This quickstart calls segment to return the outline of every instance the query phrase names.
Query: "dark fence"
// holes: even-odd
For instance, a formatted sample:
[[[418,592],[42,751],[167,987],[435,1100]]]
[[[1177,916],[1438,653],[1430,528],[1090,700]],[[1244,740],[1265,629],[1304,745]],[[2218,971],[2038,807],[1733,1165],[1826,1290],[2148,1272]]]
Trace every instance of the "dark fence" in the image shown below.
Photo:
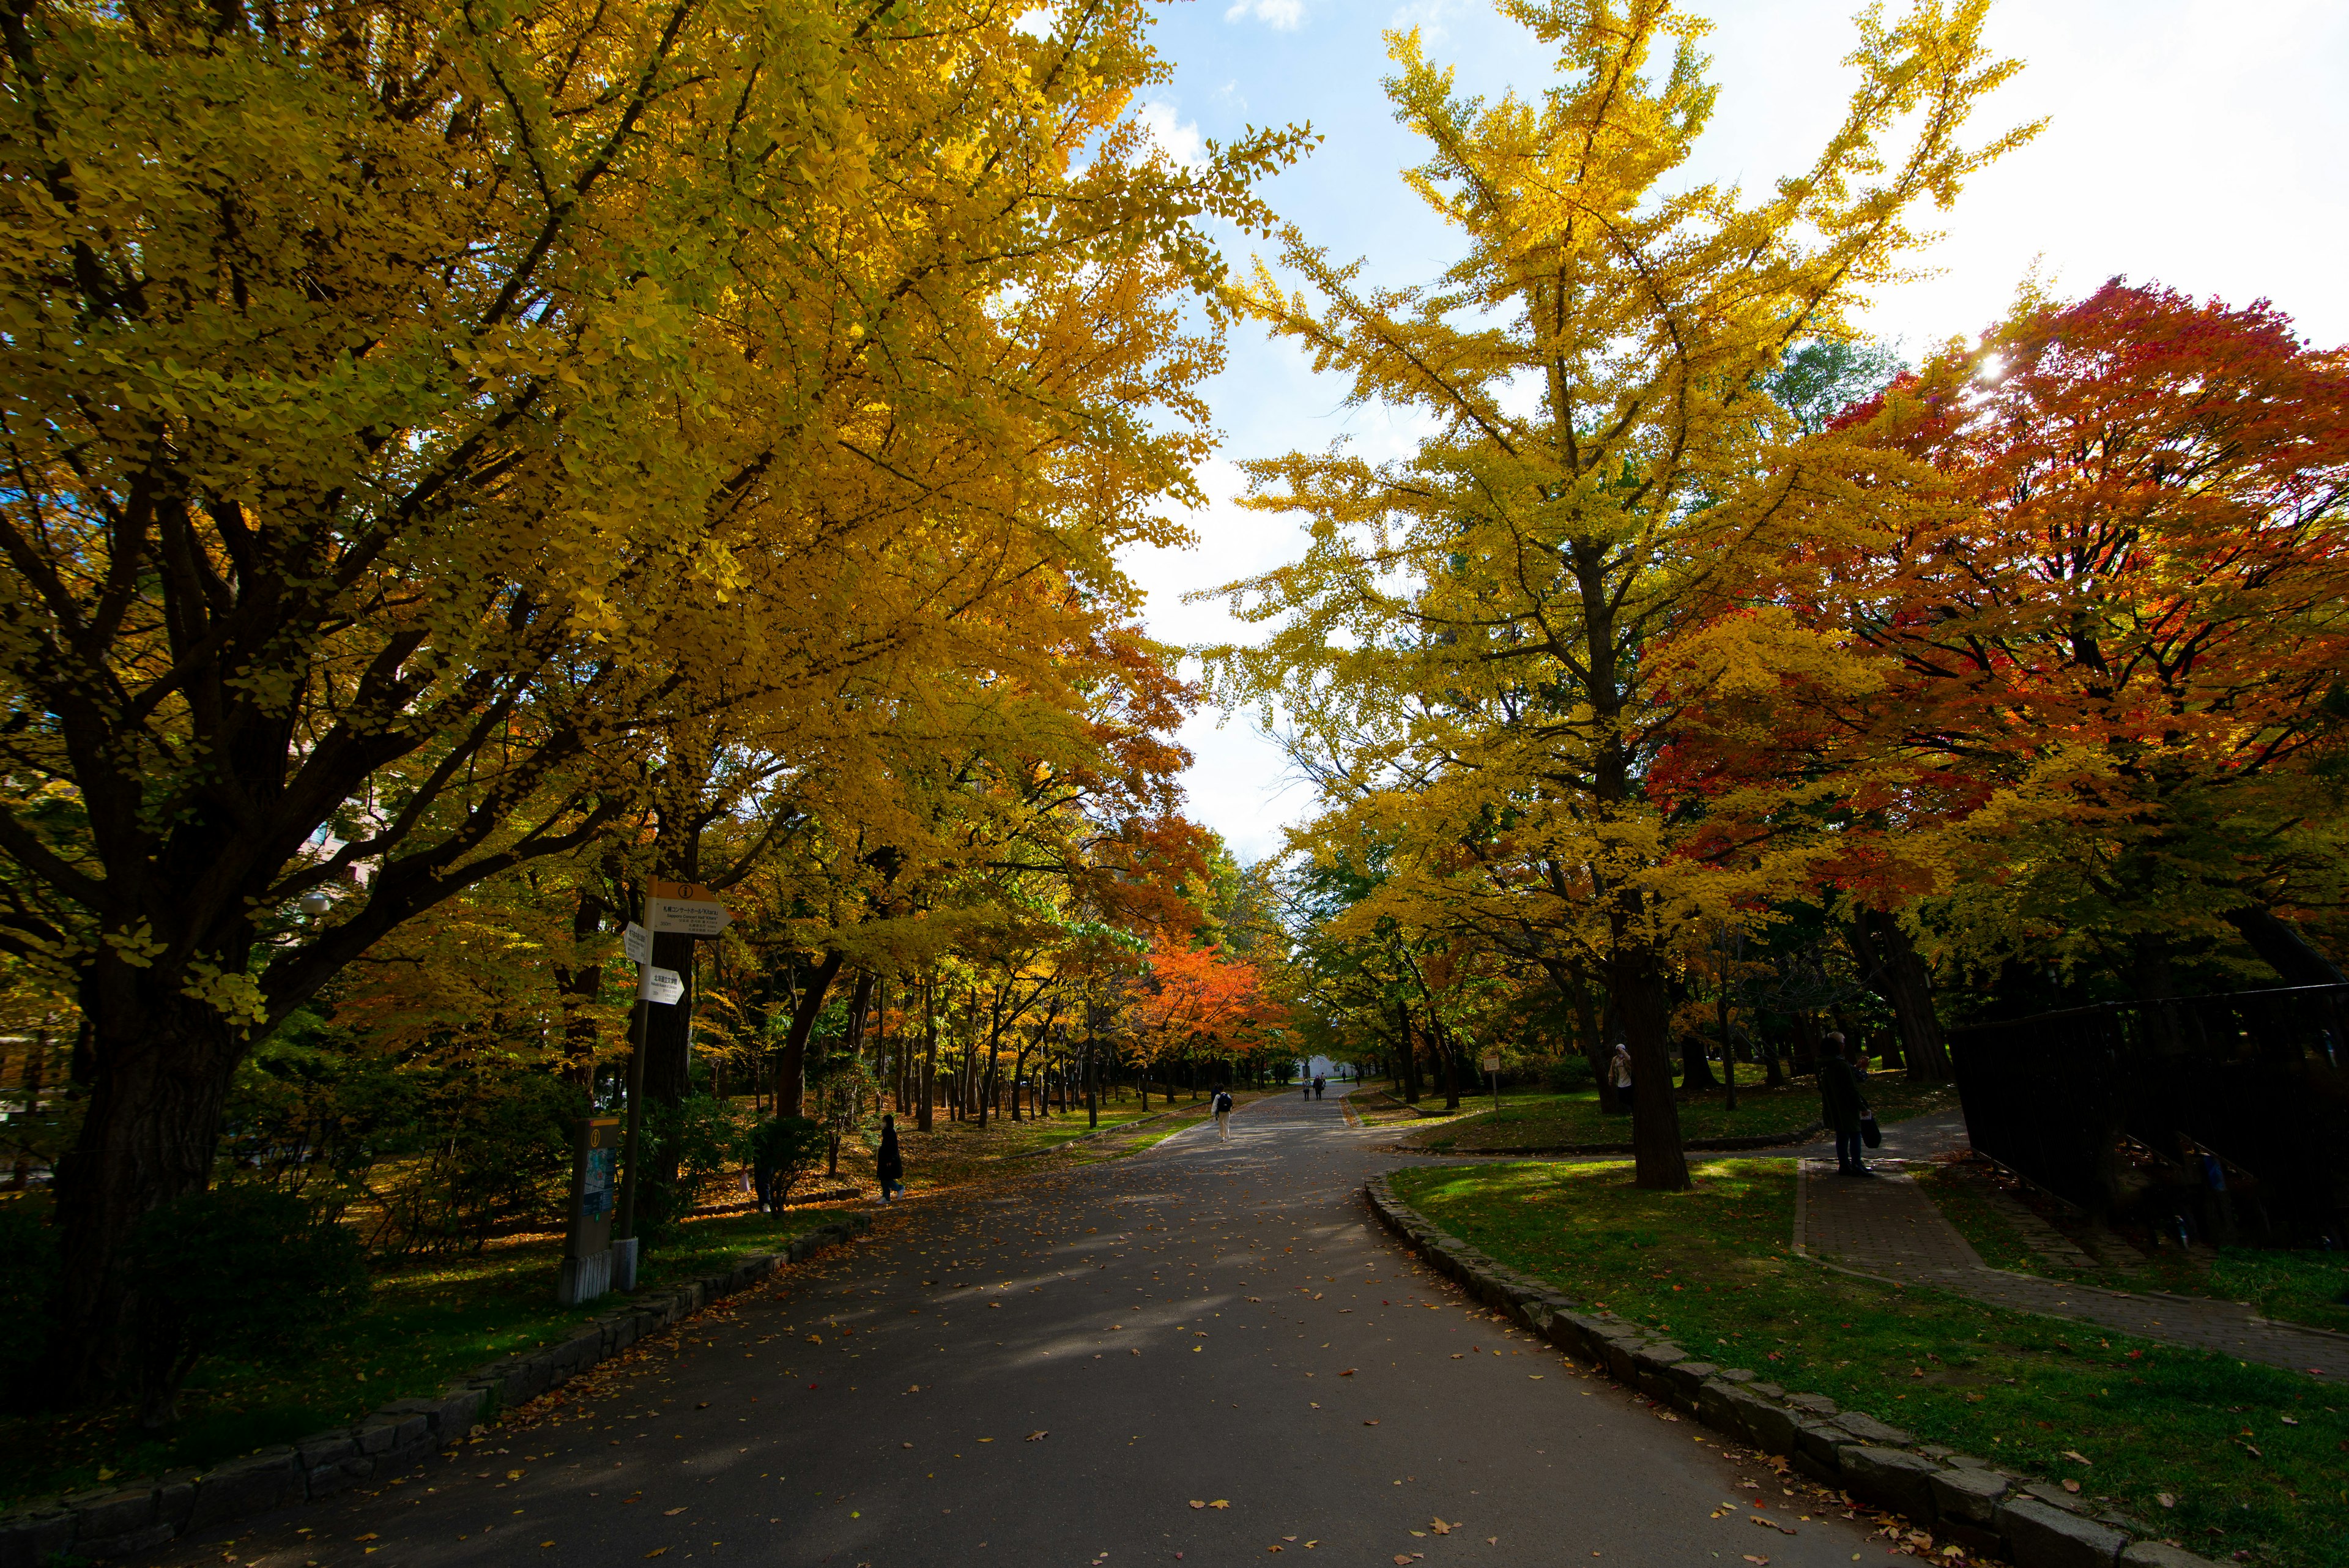
[[[2279,1231],[2277,1238],[2349,1240],[2349,985],[2326,985],[2088,1007],[1968,1028],[1953,1033],[1951,1052],[1970,1136],[1975,1149],[2084,1209],[2173,1230]]]

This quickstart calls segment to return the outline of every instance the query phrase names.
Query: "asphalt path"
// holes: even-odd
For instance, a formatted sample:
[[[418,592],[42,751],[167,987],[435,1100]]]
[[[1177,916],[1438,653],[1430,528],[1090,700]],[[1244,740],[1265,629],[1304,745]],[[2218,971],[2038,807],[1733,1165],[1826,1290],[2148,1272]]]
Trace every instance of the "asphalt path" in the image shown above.
[[[1465,1301],[1367,1219],[1361,1180],[1401,1163],[1385,1131],[1348,1130],[1339,1103],[1279,1096],[1243,1107],[1223,1142],[1209,1121],[1132,1158],[902,1206],[863,1241],[791,1269],[618,1358],[398,1482],[183,1540],[155,1561],[273,1568],[641,1563],[650,1558],[843,1566],[1225,1564],[1303,1552],[1317,1564],[1770,1564],[1813,1568],[1884,1555],[1865,1522],[1788,1489],[1764,1466],[1730,1461],[1707,1429],[1651,1407]]]

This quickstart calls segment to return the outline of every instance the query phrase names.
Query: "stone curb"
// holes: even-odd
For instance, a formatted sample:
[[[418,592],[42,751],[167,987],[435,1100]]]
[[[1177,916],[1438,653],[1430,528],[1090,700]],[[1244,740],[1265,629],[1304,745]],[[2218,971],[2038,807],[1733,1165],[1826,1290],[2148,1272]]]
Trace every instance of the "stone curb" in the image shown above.
[[[2143,1525],[2116,1513],[2091,1515],[2060,1488],[1993,1468],[1983,1460],[1915,1441],[1909,1434],[1821,1396],[1788,1392],[1746,1370],[1704,1363],[1612,1313],[1585,1313],[1579,1303],[1536,1279],[1517,1273],[1433,1224],[1394,1197],[1387,1176],[1366,1183],[1367,1200],[1380,1221],[1486,1307],[1518,1323],[1568,1355],[1599,1366],[1615,1380],[1760,1452],[1782,1458],[1812,1479],[1905,1518],[1971,1552],[1995,1555],[2021,1568],[2216,1568],[2206,1560],[2145,1535]]]
[[[1634,1152],[1634,1145],[1627,1143],[1494,1147],[1467,1149],[1442,1149],[1432,1147],[1410,1146],[1410,1153],[1448,1157],[1480,1156],[1512,1157],[1564,1154],[1629,1154]],[[1784,1134],[1747,1137],[1689,1141],[1682,1146],[1686,1152],[1734,1152],[1806,1145],[1826,1128],[1823,1122],[1818,1122]]]
[[[440,1449],[451,1448],[503,1407],[525,1403],[636,1342],[678,1323],[716,1301],[761,1283],[779,1268],[850,1241],[871,1227],[871,1217],[857,1212],[794,1238],[781,1252],[746,1255],[728,1272],[700,1276],[659,1293],[627,1299],[623,1309],[597,1317],[561,1344],[490,1363],[431,1397],[396,1400],[351,1424],[200,1470],[174,1470],[144,1484],[96,1490],[26,1505],[0,1517],[0,1568],[44,1568],[57,1554],[98,1561],[150,1551],[188,1532],[334,1493],[411,1467]]]

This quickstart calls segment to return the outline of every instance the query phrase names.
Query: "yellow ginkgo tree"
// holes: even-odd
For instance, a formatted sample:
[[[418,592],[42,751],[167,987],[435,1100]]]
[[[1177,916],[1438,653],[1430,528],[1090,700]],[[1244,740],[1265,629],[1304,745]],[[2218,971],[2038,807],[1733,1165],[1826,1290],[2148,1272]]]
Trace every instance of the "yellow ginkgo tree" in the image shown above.
[[[1831,462],[1786,461],[1796,423],[1768,395],[1765,379],[1800,343],[1845,335],[1868,290],[1896,279],[1920,205],[1949,203],[1964,178],[2029,133],[1962,141],[1968,112],[2016,67],[1987,56],[1981,36],[1987,0],[1923,0],[1893,23],[1872,8],[1858,18],[1849,107],[1812,165],[1754,193],[1689,178],[1684,169],[1716,103],[1697,44],[1706,26],[1667,0],[1500,0],[1499,9],[1557,56],[1557,83],[1534,98],[1462,99],[1413,33],[1391,35],[1395,110],[1431,151],[1407,181],[1463,237],[1461,257],[1429,287],[1376,290],[1292,231],[1279,260],[1297,289],[1264,263],[1235,300],[1351,383],[1350,401],[1405,409],[1436,427],[1409,458],[1376,464],[1334,449],[1251,462],[1249,505],[1305,514],[1312,530],[1304,558],[1230,588],[1240,613],[1269,628],[1260,646],[1221,651],[1226,700],[1283,708],[1330,815],[1304,842],[1329,855],[1372,840],[1393,847],[1375,909],[1429,930],[1515,920],[1601,977],[1635,1063],[1638,1180],[1648,1188],[1686,1185],[1667,1058],[1666,956],[1689,913],[1754,892],[1768,871],[1747,868],[1743,888],[1693,877],[1644,778],[1673,723],[1655,680],[1674,633],[1732,553],[1765,548],[1788,493],[1835,480]],[[1729,670],[1816,651],[1764,619]]]
[[[931,669],[1049,662],[1093,601],[1127,601],[1113,554],[1130,537],[1168,537],[1150,498],[1185,488],[1198,442],[1195,354],[1172,348],[1164,295],[1218,276],[1202,216],[1257,223],[1249,182],[1299,144],[1268,133],[1185,169],[1151,152],[1128,113],[1135,88],[1159,76],[1139,0],[755,4],[727,0],[499,6],[317,0],[274,5],[27,0],[9,5],[0,82],[0,947],[72,987],[86,1032],[86,1114],[58,1184],[64,1276],[51,1367],[67,1393],[104,1376],[124,1318],[119,1250],[142,1213],[209,1180],[225,1088],[249,1043],[399,924],[492,876],[587,845],[641,806],[664,735],[728,715],[727,735],[779,749],[860,728]],[[1112,323],[1159,349],[1106,355],[1118,379],[1086,380],[1081,329]]]

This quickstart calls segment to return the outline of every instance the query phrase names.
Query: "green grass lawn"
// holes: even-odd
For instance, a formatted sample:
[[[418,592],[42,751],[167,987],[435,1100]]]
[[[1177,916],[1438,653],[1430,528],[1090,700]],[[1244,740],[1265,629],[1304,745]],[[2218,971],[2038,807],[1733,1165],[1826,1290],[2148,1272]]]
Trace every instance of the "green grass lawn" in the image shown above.
[[[582,1323],[626,1304],[616,1293],[570,1310],[553,1301],[561,1243],[546,1240],[492,1249],[476,1257],[409,1265],[377,1276],[367,1306],[296,1363],[275,1366],[224,1360],[200,1364],[181,1400],[182,1421],[165,1439],[140,1433],[124,1407],[52,1417],[10,1415],[0,1418],[0,1506],[184,1467],[201,1467],[347,1423],[398,1398],[432,1394],[488,1360],[557,1342]],[[639,1275],[646,1290],[728,1267],[743,1253],[768,1250],[833,1218],[835,1210],[811,1210],[771,1216],[746,1213],[689,1221],[676,1244],[647,1255]]]
[[[2349,1253],[2307,1250],[2220,1247],[2214,1256],[2164,1249],[2149,1253],[2142,1269],[2054,1270],[2023,1243],[2019,1233],[1984,1189],[1989,1177],[1973,1168],[1960,1166],[1933,1170],[1920,1184],[1992,1266],[2065,1278],[2085,1278],[2120,1291],[2170,1291],[2249,1304],[2265,1317],[2349,1333]],[[2060,1230],[2075,1229],[2077,1221],[2049,1208],[2044,1216]]]
[[[1631,1136],[1630,1116],[1606,1116],[1594,1088],[1571,1094],[1504,1094],[1498,1111],[1475,1109],[1492,1102],[1464,1099],[1461,1116],[1412,1136],[1412,1144],[1433,1150],[1472,1152],[1479,1149],[1629,1143]],[[1793,1138],[1820,1120],[1820,1099],[1816,1086],[1806,1079],[1774,1091],[1744,1083],[1746,1074],[1760,1078],[1760,1069],[1742,1065],[1738,1109],[1730,1112],[1723,1095],[1710,1092],[1680,1103],[1682,1139],[1689,1141],[1746,1137]],[[1955,1091],[1946,1086],[1913,1086],[1897,1074],[1872,1076],[1867,1091],[1881,1122],[1889,1123],[1956,1106]]]
[[[1792,1390],[1822,1393],[1919,1435],[2049,1480],[2076,1479],[2088,1501],[2106,1500],[2203,1555],[2309,1568],[2341,1564],[2349,1530],[2349,1395],[2291,1373],[1982,1304],[1933,1290],[1887,1285],[1836,1272],[1791,1252],[1794,1173],[1778,1161],[1729,1159],[1699,1164],[1692,1191],[1659,1195],[1631,1188],[1628,1162],[1436,1168],[1398,1173],[1394,1189],[1437,1225],[1581,1300],[1666,1333],[1695,1356],[1755,1370]]]

